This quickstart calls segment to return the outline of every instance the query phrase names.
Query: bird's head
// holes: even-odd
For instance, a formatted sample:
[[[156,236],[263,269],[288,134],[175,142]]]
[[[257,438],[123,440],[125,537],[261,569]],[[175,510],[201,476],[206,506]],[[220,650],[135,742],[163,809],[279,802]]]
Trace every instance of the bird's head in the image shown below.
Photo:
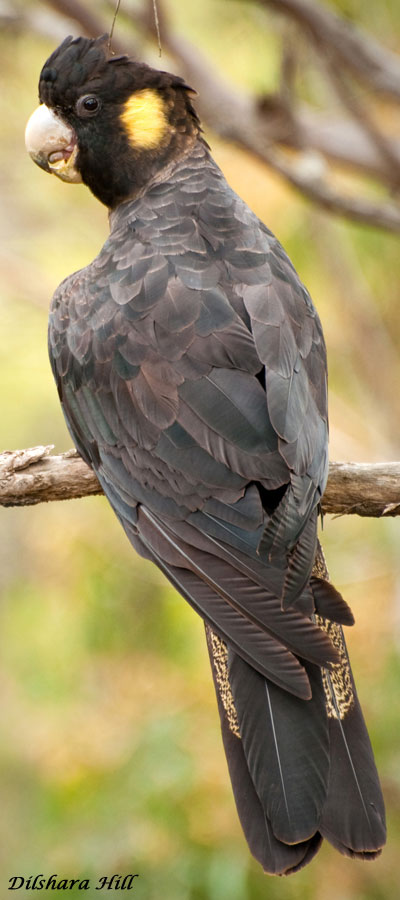
[[[190,148],[200,131],[199,121],[190,100],[191,89],[180,78],[134,61],[126,56],[113,56],[108,47],[108,36],[95,39],[67,37],[44,64],[39,81],[39,106],[28,120],[25,137],[27,149],[34,161],[44,170],[70,182],[84,182],[103,203],[112,208],[122,201],[136,195],[166,167]]]

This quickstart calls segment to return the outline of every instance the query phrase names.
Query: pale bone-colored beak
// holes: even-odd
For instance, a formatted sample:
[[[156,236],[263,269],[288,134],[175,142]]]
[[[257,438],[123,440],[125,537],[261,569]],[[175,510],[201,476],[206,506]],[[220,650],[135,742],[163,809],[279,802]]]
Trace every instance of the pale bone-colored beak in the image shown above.
[[[54,174],[64,181],[78,183],[82,181],[80,174],[75,165],[78,149],[74,132],[69,126],[56,116],[54,112],[42,103],[33,113],[29,119],[26,127],[25,136],[26,149],[35,163],[48,172]]]

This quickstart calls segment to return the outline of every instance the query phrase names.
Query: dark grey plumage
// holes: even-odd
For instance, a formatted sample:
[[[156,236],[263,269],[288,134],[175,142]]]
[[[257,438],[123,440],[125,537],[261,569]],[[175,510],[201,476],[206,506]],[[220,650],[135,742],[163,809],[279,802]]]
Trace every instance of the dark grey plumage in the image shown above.
[[[357,825],[344,838],[338,805],[327,814],[336,798],[328,795],[332,748],[328,731],[338,726],[326,716],[326,700],[319,665],[327,667],[340,659],[324,631],[311,621],[316,602],[304,595],[315,557],[316,515],[327,472],[326,361],[320,323],[310,299],[279,244],[231,190],[200,142],[166,182],[156,185],[140,199],[123,204],[111,217],[111,236],[93,264],[64,282],[53,300],[49,334],[51,358],[67,420],[79,450],[96,471],[103,488],[138,552],[154,560],[229,647],[228,676],[239,724],[241,764],[232,774],[236,794],[243,794],[244,768],[266,818],[263,827],[274,832],[278,859],[258,834],[261,851],[252,848],[268,871],[291,871],[307,861],[317,848],[321,821],[327,820],[326,836],[349,853],[373,852],[377,833],[383,838],[383,812],[376,783],[368,787],[375,800],[370,832],[359,846]],[[334,590],[314,579],[323,614]],[[245,831],[254,830],[253,803],[243,816]],[[281,612],[282,595],[295,607]],[[239,743],[239,737],[228,732],[227,741]],[[364,733],[361,746],[370,746]],[[359,748],[353,766],[359,767]],[[374,765],[367,749],[369,769]]]
[[[53,298],[49,330],[50,357],[68,427],[80,453],[92,467],[133,545],[141,555],[153,560],[204,619],[226,753],[240,819],[251,850],[267,871],[277,875],[297,871],[314,856],[324,835],[344,854],[374,858],[385,841],[384,809],[376,769],[350,669],[341,626],[353,622],[349,607],[329,582],[317,542],[317,518],[328,469],[327,432],[326,355],[320,322],[309,296],[278,241],[229,187],[200,136],[193,135],[194,112],[190,105],[190,140],[149,183],[111,211],[111,235],[93,263],[64,281]]]

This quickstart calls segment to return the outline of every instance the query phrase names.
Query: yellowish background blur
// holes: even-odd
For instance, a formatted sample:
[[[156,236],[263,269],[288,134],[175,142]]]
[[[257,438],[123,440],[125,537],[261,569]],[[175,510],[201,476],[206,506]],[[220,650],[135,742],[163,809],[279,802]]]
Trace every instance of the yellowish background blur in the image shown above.
[[[389,844],[378,862],[367,864],[341,858],[327,843],[310,867],[288,880],[267,878],[249,855],[235,812],[219,731],[218,717],[201,622],[151,565],[137,559],[103,497],[0,512],[0,858],[0,897],[6,896],[10,876],[42,873],[93,879],[114,873],[140,873],[131,895],[148,900],[393,900],[399,896],[400,804],[400,657],[400,522],[326,518],[323,540],[331,575],[356,613],[356,628],[347,634],[354,670],[383,783],[388,809]],[[106,212],[83,186],[66,186],[35,168],[24,152],[24,124],[36,104],[38,71],[57,42],[38,35],[8,31],[0,35],[2,85],[0,89],[1,278],[0,313],[0,446],[9,449],[53,443],[60,452],[71,445],[61,414],[47,358],[46,337],[48,301],[61,279],[94,258],[108,232]],[[399,237],[347,223],[316,210],[266,169],[242,152],[207,134],[215,157],[230,182],[282,241],[318,306],[325,330],[330,362],[331,459],[373,461],[400,458],[400,384]],[[204,0],[201,4],[168,0],[174,27],[207,54],[215,67],[234,84],[262,92],[276,87],[282,22],[252,4]],[[400,53],[400,7],[396,1],[343,0],[335,5],[389,46]],[[100,893],[71,890],[50,896],[95,897]],[[174,67],[164,56],[161,66]]]

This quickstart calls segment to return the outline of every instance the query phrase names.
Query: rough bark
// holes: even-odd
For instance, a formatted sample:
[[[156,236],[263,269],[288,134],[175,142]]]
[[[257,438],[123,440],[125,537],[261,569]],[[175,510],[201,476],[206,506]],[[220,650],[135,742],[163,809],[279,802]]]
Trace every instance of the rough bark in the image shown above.
[[[74,450],[58,455],[50,455],[53,446],[41,446],[24,450],[7,451],[0,454],[0,506],[24,506],[55,500],[66,500],[103,493],[95,475]],[[337,515],[352,514],[375,517],[400,515],[400,462],[360,463],[331,462],[327,487],[322,502],[323,512]]]
[[[40,446],[24,450],[7,451],[0,454],[0,506],[20,506],[31,505],[52,500],[72,499],[102,493],[98,480],[93,472],[74,450],[58,455],[50,455],[53,446]]]

